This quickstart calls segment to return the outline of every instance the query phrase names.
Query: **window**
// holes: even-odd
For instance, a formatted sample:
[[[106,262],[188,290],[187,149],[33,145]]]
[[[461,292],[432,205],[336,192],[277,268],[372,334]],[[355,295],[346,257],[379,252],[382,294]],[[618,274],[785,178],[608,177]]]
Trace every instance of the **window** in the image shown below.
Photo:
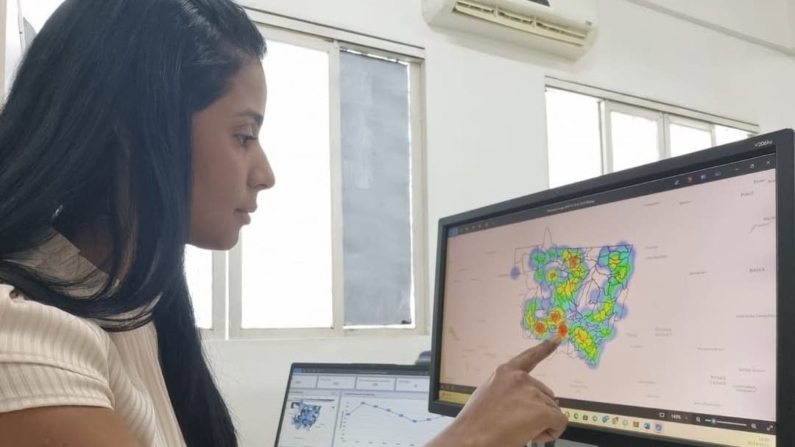
[[[185,263],[186,277],[191,295],[197,326],[202,329],[213,329],[212,311],[213,273],[212,252],[196,248],[192,246],[187,246],[185,256]]]
[[[263,62],[268,84],[268,105],[260,138],[276,174],[276,187],[260,195],[258,216],[242,231],[240,244],[227,254],[188,249],[186,267],[198,325],[219,337],[253,337],[317,335],[348,335],[395,329],[425,331],[424,239],[421,162],[421,59],[411,51],[394,52],[273,28],[262,28],[268,42],[268,54]],[[228,288],[214,284],[220,274],[228,271]]]
[[[266,118],[260,136],[277,178],[277,187],[259,196],[260,212],[242,234],[242,328],[331,328],[333,324],[331,295],[332,291],[332,237],[330,224],[332,214],[330,140],[330,80],[329,55],[327,51],[275,41],[270,39],[264,65],[269,87]]]
[[[752,125],[601,90],[556,80],[549,80],[546,95],[548,138],[549,178],[550,187],[557,187],[605,174],[635,167],[670,157],[681,156],[708,148],[749,138],[756,133],[756,127]]]
[[[716,143],[720,145],[743,140],[753,136],[753,133],[746,131],[718,125],[719,126],[715,126]]]
[[[652,113],[643,113],[627,110],[626,112],[610,111],[609,115],[612,144],[612,171],[618,171],[657,161],[661,158],[661,150],[659,136],[662,130],[660,119]]]
[[[678,156],[687,154],[711,147],[713,146],[712,137],[712,126],[710,124],[680,119],[671,119],[669,127],[670,143],[670,152],[671,156]],[[749,135],[746,133],[744,139]]]
[[[422,49],[263,13],[248,11],[253,21],[271,26],[261,28],[268,42],[268,54],[263,62],[268,82],[268,106],[260,138],[277,176],[277,187],[259,196],[261,210],[241,236],[241,244],[228,254],[187,247],[185,255],[186,276],[198,326],[215,338],[269,335],[273,333],[332,334],[370,333],[379,328],[425,331],[425,244],[422,162]],[[24,37],[30,38],[63,0],[21,0],[26,26]],[[17,50],[6,52],[12,67],[20,58],[20,41],[16,41]],[[16,17],[16,7],[8,11]]]
[[[547,93],[547,105],[548,145],[557,149],[549,152],[549,168],[550,184],[557,186],[598,176],[602,174],[600,102],[597,98],[561,90],[549,89]],[[571,132],[572,125],[576,126],[577,132]],[[571,163],[571,160],[578,160],[578,163]]]
[[[344,326],[388,326],[413,325],[412,233],[411,104],[410,66],[399,61],[370,56],[357,52],[343,51],[340,55],[341,178],[342,188],[344,291]]]
[[[262,28],[268,42],[268,54],[263,62],[268,84],[268,105],[260,138],[276,174],[276,187],[259,195],[260,210],[251,225],[243,230],[240,244],[228,254],[228,328],[230,337],[260,337],[306,335],[349,335],[384,330],[425,331],[424,232],[421,212],[423,208],[421,149],[421,60],[416,56],[273,28]]]

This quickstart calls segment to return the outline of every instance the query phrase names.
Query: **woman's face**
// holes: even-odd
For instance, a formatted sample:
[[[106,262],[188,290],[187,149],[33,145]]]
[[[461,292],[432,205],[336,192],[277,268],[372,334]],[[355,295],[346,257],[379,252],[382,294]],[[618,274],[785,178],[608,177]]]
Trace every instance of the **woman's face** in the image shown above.
[[[242,226],[250,223],[250,215],[255,211],[258,192],[273,186],[275,182],[274,174],[258,139],[265,108],[267,92],[264,72],[260,63],[252,62],[243,68],[231,81],[231,87],[227,94],[193,117],[193,188],[189,243],[201,248],[217,250],[228,250],[236,245]]]

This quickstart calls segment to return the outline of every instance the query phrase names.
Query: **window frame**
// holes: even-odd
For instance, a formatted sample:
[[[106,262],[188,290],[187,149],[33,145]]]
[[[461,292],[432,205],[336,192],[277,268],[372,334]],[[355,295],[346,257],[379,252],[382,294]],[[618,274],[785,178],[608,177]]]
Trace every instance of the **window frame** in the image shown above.
[[[211,324],[211,328],[199,328],[202,338],[206,340],[222,340],[227,338],[227,300],[226,302],[228,277],[227,270],[227,252],[212,251],[212,265]]]
[[[427,214],[425,158],[425,91],[424,50],[418,47],[385,40],[289,18],[246,7],[246,11],[266,38],[290,44],[327,52],[329,56],[330,108],[330,148],[332,217],[329,228],[332,234],[332,298],[333,328],[298,328],[246,329],[242,328],[242,266],[243,234],[236,247],[226,253],[213,253],[212,329],[200,329],[205,339],[215,340],[234,339],[266,339],[411,336],[427,334],[430,305],[428,297],[427,245]],[[410,83],[411,165],[411,208],[413,324],[404,326],[348,327],[344,326],[344,264],[342,194],[341,110],[339,73],[341,52],[348,50],[399,61],[408,65]]]
[[[717,137],[716,130],[718,126],[728,127],[747,132],[752,135],[760,133],[760,129],[758,125],[742,121],[710,114],[682,107],[633,96],[557,78],[547,77],[545,88],[569,92],[589,96],[600,101],[602,175],[614,172],[614,160],[612,122],[612,113],[614,112],[647,118],[658,122],[658,147],[661,159],[671,158],[670,124],[676,124],[710,132],[712,145],[716,145]]]

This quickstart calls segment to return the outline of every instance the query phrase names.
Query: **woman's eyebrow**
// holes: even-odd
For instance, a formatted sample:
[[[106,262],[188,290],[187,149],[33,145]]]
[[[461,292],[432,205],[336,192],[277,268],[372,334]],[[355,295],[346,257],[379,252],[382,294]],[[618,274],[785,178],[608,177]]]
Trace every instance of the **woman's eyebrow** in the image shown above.
[[[235,116],[242,117],[247,117],[251,118],[256,122],[258,126],[262,126],[264,119],[263,115],[261,113],[257,112],[252,109],[246,109],[236,114]]]

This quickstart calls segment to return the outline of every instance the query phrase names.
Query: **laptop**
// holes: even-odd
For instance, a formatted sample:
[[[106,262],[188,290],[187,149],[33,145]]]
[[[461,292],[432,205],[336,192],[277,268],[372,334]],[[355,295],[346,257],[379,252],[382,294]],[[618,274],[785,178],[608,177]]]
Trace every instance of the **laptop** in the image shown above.
[[[342,364],[293,364],[291,370],[275,443],[277,447],[421,447],[434,438],[452,422],[452,418],[432,414],[428,412],[430,378],[428,365]]]

